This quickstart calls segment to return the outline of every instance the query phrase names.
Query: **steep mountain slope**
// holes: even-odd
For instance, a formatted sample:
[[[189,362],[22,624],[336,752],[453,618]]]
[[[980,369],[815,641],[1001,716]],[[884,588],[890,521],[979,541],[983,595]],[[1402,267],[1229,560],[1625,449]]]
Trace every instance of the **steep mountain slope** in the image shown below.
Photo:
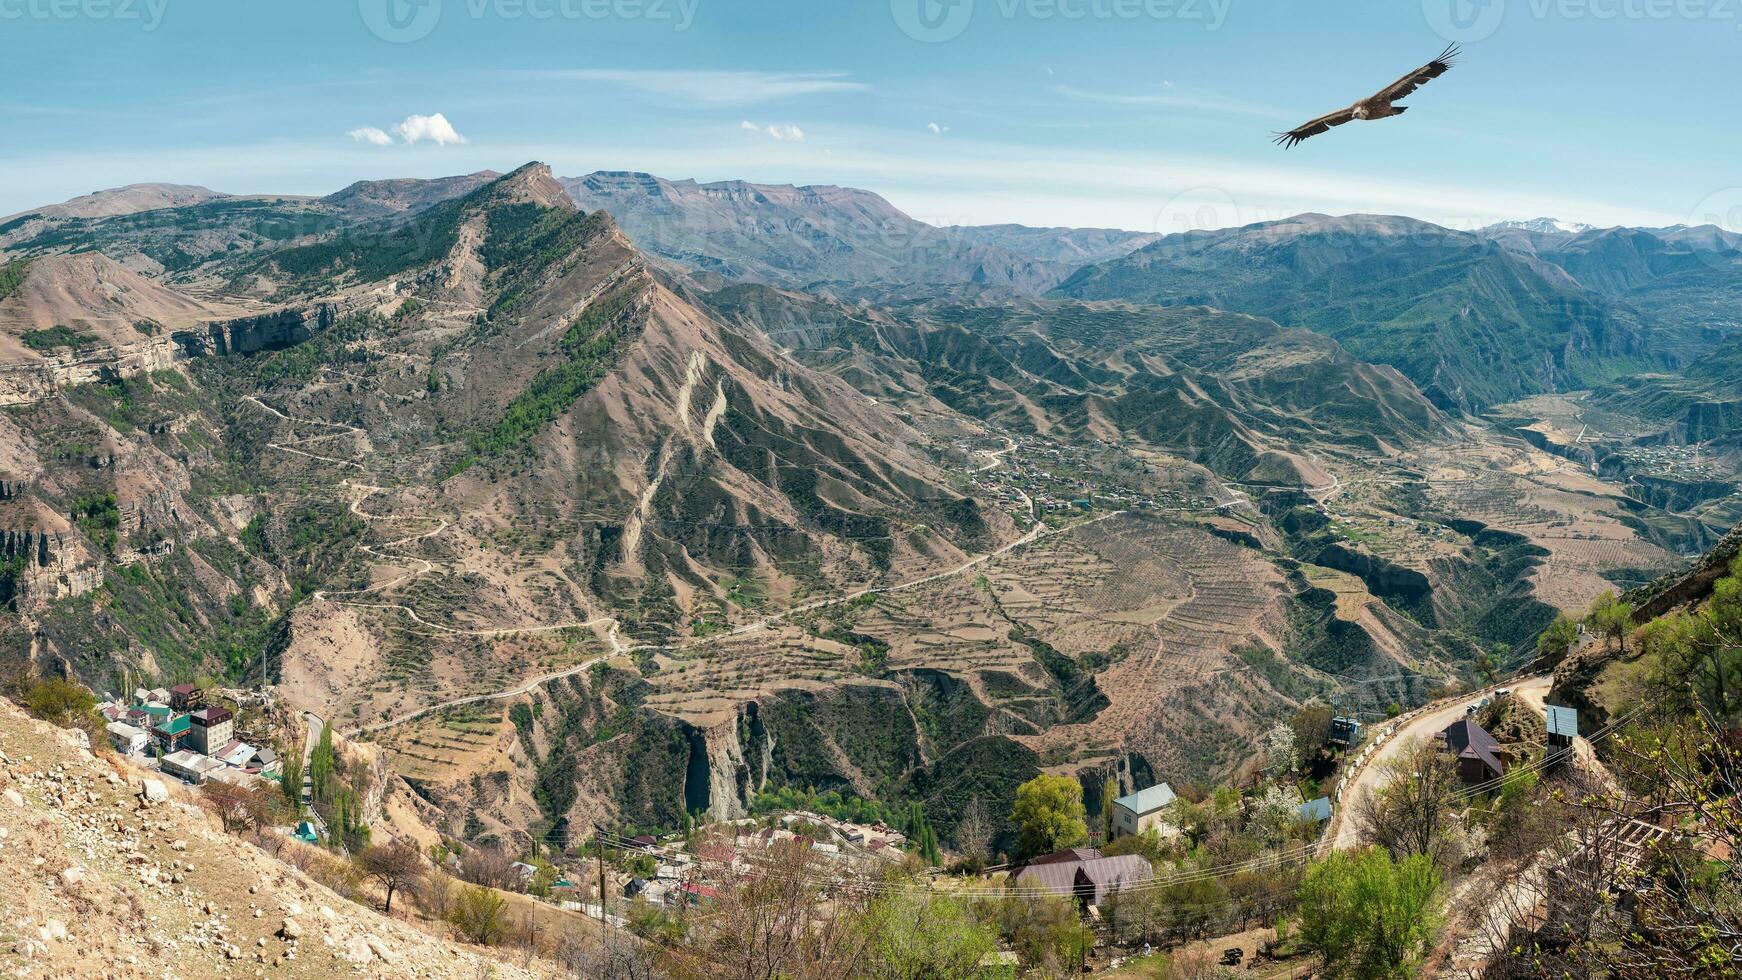
[[[1204,465],[1229,479],[1297,486],[1320,482],[1304,455],[1320,444],[1367,449],[1418,442],[1447,431],[1441,414],[1396,372],[1360,363],[1327,338],[1301,330],[1286,330],[1269,321],[1205,308],[1160,309],[1119,304],[1039,303],[978,306],[933,304],[902,315],[903,325],[874,326],[847,340],[873,359],[880,350],[900,357],[900,366],[861,362],[851,373],[856,377],[920,376],[927,395],[975,418],[995,422],[1013,432],[1042,433],[1065,440],[1137,437]],[[844,340],[839,333],[817,332],[815,317],[806,317],[825,349]],[[808,337],[782,338],[803,347]]]
[[[264,973],[277,977],[328,977],[354,971],[376,977],[540,977],[557,975],[556,966],[540,961],[509,963],[340,897],[309,874],[230,834],[177,781],[135,768],[111,755],[94,756],[83,733],[52,728],[0,698],[0,841],[0,869],[8,884],[5,961],[25,976],[166,975]]]
[[[0,300],[0,350],[7,350],[9,360],[27,355],[12,344],[41,353],[61,347],[126,344],[237,312],[237,307],[195,299],[144,277],[99,253],[47,256],[21,265],[23,275],[11,294]],[[33,332],[49,331],[60,326],[69,330],[65,344],[50,344],[55,338],[38,338],[35,347],[24,346],[19,339]]]
[[[984,236],[931,226],[907,216],[878,195],[862,190],[829,186],[760,185],[737,181],[708,184],[667,180],[646,174],[602,172],[563,182],[583,208],[609,210],[639,247],[679,268],[717,279],[755,281],[783,287],[826,291],[841,295],[934,293],[941,286],[972,286],[1004,294],[1033,295],[1056,285],[1078,264],[1001,246]],[[1042,231],[1037,237],[1048,241],[1042,250],[1053,253],[1070,249]]]
[[[753,282],[707,291],[696,264],[649,258],[607,212],[585,209],[539,164],[503,176],[360,184],[325,200],[223,201],[73,228],[12,278],[82,329],[151,305],[172,321],[137,340],[157,361],[77,349],[16,352],[33,377],[0,412],[0,555],[0,586],[14,597],[0,652],[99,682],[117,667],[266,680],[356,738],[373,738],[464,835],[564,832],[572,824],[670,829],[695,810],[735,817],[763,790],[790,783],[924,806],[945,837],[977,806],[1002,813],[1016,784],[1043,767],[1126,784],[1227,775],[1261,733],[1313,697],[1377,715],[1467,672],[1480,646],[1527,643],[1550,615],[1665,568],[1659,512],[1529,441],[1451,417],[1397,370],[1365,362],[1326,335],[1209,307],[997,298],[957,261],[1001,246],[944,239],[939,252],[862,251],[817,214],[896,222],[887,204],[846,191],[663,184],[619,190],[721,223],[670,239],[697,254],[766,245],[750,264],[807,284],[817,270],[898,293],[916,254],[945,270],[918,292],[950,295],[881,306]],[[994,231],[1034,250],[1115,247],[1098,233]],[[1320,276],[1346,259],[1322,240],[1297,255]],[[145,253],[186,247],[189,264],[174,272]],[[56,269],[84,269],[53,290],[29,283]],[[732,221],[774,221],[743,237]],[[1486,246],[1520,270],[1535,262]]]
[[[1174,305],[1203,304],[1265,316],[1332,335],[1358,357],[1396,367],[1443,405],[1474,408],[1537,392],[1587,386],[1648,365],[1669,363],[1652,331],[1628,309],[1611,305],[1585,290],[1558,267],[1510,251],[1483,239],[1403,217],[1307,215],[1235,229],[1170,236],[1122,259],[1085,268],[1059,287],[1060,295]]]

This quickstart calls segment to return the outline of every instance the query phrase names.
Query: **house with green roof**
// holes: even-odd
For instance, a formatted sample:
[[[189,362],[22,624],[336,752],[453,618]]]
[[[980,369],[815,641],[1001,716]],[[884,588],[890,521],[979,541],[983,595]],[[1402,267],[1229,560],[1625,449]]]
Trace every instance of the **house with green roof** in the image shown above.
[[[169,754],[182,748],[190,733],[191,723],[188,714],[171,717],[153,726],[151,732],[154,742],[158,745],[160,755]]]

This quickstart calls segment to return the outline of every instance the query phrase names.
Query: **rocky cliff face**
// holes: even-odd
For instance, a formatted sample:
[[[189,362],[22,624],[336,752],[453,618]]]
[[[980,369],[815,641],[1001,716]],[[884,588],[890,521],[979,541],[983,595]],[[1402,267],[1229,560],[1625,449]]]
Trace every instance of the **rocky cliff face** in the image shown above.
[[[319,303],[307,307],[282,309],[246,317],[211,322],[200,328],[121,345],[86,348],[75,352],[56,353],[38,360],[0,364],[0,407],[37,403],[65,388],[120,380],[171,368],[184,361],[195,358],[278,349],[305,341],[333,324],[341,313],[336,303]]]
[[[41,606],[56,600],[88,594],[103,584],[103,566],[89,556],[77,540],[59,532],[32,530],[0,530],[0,561],[23,559],[23,569],[18,578],[17,601],[22,608]]]
[[[315,334],[332,326],[339,314],[339,306],[333,303],[319,303],[305,308],[288,308],[253,316],[209,323],[202,330],[180,331],[171,336],[183,355],[189,358],[255,352],[282,348],[307,341]]]
[[[175,346],[166,338],[110,347],[88,348],[77,352],[54,355],[38,361],[0,365],[0,406],[29,404],[42,400],[62,388],[114,380],[172,367],[177,359]]]

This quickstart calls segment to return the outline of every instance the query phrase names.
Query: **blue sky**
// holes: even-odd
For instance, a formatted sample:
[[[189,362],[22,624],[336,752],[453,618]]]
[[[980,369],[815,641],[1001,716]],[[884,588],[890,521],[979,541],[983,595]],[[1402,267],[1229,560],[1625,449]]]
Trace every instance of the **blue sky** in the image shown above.
[[[1305,211],[1406,213],[1458,227],[1541,214],[1605,225],[1701,222],[1742,212],[1742,168],[1734,70],[1742,51],[1741,0],[713,0],[0,0],[0,215],[131,181],[194,183],[232,192],[328,193],[356,179],[453,174],[544,159],[562,176],[629,168],[679,178],[846,184],[873,189],[928,222],[1100,225],[1166,231],[1267,219]],[[1434,56],[1450,38],[1466,41],[1462,65],[1414,95],[1406,118],[1346,126],[1285,153],[1268,135],[1355,100]]]

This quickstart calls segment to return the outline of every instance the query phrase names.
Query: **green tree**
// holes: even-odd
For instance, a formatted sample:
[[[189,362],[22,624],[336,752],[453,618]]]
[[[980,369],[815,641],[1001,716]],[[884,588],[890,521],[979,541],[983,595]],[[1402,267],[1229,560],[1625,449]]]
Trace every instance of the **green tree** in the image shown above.
[[[280,787],[284,795],[289,801],[295,812],[300,815],[302,767],[301,757],[293,753],[285,753],[281,758],[281,766]]]
[[[684,937],[684,927],[678,920],[667,914],[663,908],[649,903],[645,898],[638,896],[632,901],[626,916],[629,923],[629,930],[638,937],[655,943],[668,944],[677,942]]]
[[[1103,842],[1112,841],[1114,834],[1114,821],[1115,813],[1114,802],[1118,795],[1118,782],[1110,775],[1103,783],[1100,807],[1100,818],[1102,826],[1102,838]]]
[[[1420,855],[1396,863],[1383,848],[1371,848],[1358,854],[1334,853],[1308,870],[1299,891],[1300,944],[1324,957],[1327,975],[1363,979],[1409,977],[1438,929],[1436,897],[1441,881],[1430,860]]]
[[[1577,639],[1578,633],[1576,623],[1563,614],[1557,616],[1538,638],[1537,651],[1539,659],[1550,665],[1558,665],[1570,652]]]
[[[332,730],[330,725],[323,725],[321,733],[311,754],[309,768],[312,785],[312,794],[315,801],[325,801],[331,791],[332,778],[336,767],[336,755],[332,740]]]
[[[1714,583],[1712,594],[1698,613],[1679,611],[1656,619],[1641,631],[1641,642],[1650,680],[1662,695],[1691,713],[1697,703],[1723,721],[1732,722],[1742,715],[1742,557],[1733,564],[1731,573]]]
[[[1485,686],[1495,684],[1507,663],[1511,658],[1513,650],[1510,644],[1500,643],[1495,645],[1493,651],[1479,651],[1474,666],[1477,674]]]
[[[1075,779],[1043,773],[1018,787],[1012,819],[1018,827],[1020,852],[1025,856],[1041,855],[1083,845],[1087,839],[1086,813],[1082,798],[1082,785]]]
[[[1618,642],[1622,654],[1627,653],[1626,638],[1631,629],[1634,610],[1631,604],[1621,599],[1614,592],[1606,592],[1596,600],[1589,614],[1589,621],[1592,628],[1610,640]]]
[[[996,948],[994,938],[961,904],[949,898],[896,891],[874,901],[860,920],[867,938],[865,976],[882,980],[967,980],[981,976],[980,959]]]

